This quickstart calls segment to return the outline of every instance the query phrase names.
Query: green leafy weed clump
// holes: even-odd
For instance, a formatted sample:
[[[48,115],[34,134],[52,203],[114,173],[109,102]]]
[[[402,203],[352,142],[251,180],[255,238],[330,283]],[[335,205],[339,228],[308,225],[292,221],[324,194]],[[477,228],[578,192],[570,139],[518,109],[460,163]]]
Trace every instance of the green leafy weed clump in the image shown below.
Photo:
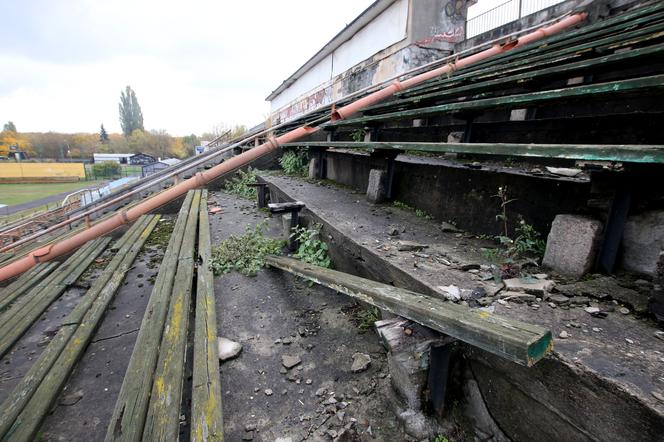
[[[312,228],[299,227],[290,235],[300,243],[297,252],[292,256],[305,262],[316,265],[321,267],[330,268],[331,264],[330,258],[328,254],[329,247],[324,241],[320,240],[320,225],[316,225]]]
[[[213,248],[210,264],[211,269],[216,276],[235,271],[247,276],[255,276],[259,269],[264,266],[264,257],[269,254],[280,255],[286,241],[265,237],[264,230],[266,222],[256,225],[253,229],[248,225],[243,235],[232,235]]]
[[[250,187],[249,184],[255,184],[257,181],[257,175],[254,169],[248,167],[247,171],[238,170],[235,176],[225,182],[224,187],[227,192],[249,199],[257,199],[257,191],[255,187]]]
[[[284,154],[279,160],[282,169],[286,174],[294,176],[306,176],[308,171],[307,170],[307,156],[305,151],[297,150],[299,151],[289,151]]]

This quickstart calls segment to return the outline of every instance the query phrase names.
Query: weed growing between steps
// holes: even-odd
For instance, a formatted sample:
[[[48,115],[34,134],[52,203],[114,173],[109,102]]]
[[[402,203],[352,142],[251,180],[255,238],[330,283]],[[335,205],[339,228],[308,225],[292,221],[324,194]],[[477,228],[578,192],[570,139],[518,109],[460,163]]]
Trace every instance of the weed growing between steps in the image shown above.
[[[297,251],[293,256],[302,261],[322,267],[331,268],[331,261],[328,252],[329,247],[325,242],[319,239],[321,225],[316,225],[312,228],[299,227],[290,235],[300,243]]]
[[[370,307],[358,313],[357,317],[359,322],[358,328],[362,331],[366,331],[371,329],[374,327],[374,323],[380,319],[380,313],[377,307]]]
[[[428,220],[432,220],[433,216],[424,210],[420,209],[416,209],[413,207],[407,204],[400,201],[394,201],[393,206],[401,209],[410,211],[414,211],[416,216],[419,218],[423,218]]]
[[[287,175],[303,177],[308,175],[307,164],[307,153],[303,150],[287,151],[279,160],[282,169]]]
[[[254,187],[250,187],[249,184],[253,184],[257,182],[257,176],[255,170],[256,169],[248,168],[247,171],[238,170],[235,176],[230,179],[225,183],[224,187],[227,192],[234,194],[247,199],[257,199],[257,189]]]
[[[503,278],[521,277],[521,263],[538,266],[543,257],[546,245],[545,241],[541,238],[541,234],[535,230],[533,226],[527,223],[521,218],[514,232],[514,237],[509,237],[508,224],[508,212],[506,207],[516,199],[510,199],[507,186],[498,187],[498,193],[493,196],[500,200],[500,210],[495,219],[502,223],[502,234],[492,238],[500,244],[503,248],[489,249],[482,249],[484,256],[491,261],[500,264]],[[483,239],[492,239],[490,238],[483,235]]]
[[[232,235],[213,248],[212,255],[210,262],[210,267],[216,277],[232,271],[236,271],[247,276],[255,276],[259,269],[264,266],[264,257],[269,254],[280,255],[286,241],[265,237],[264,230],[266,226],[265,221],[252,229],[249,225],[243,235]]]

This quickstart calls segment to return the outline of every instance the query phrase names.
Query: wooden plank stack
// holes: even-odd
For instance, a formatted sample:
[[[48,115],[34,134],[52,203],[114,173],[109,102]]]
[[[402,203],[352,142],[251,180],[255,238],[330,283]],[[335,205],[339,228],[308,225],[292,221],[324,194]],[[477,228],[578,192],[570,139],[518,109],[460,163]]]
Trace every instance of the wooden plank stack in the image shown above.
[[[12,393],[0,407],[0,436],[1,440],[25,441],[32,440],[38,432],[40,425],[71,373],[75,364],[84,352],[113,297],[142,247],[159,220],[159,216],[143,216],[116,242],[117,253],[71,313],[65,319],[58,332]],[[97,245],[91,243],[89,247],[93,252],[81,253],[78,261],[85,262],[81,256],[97,256],[95,252],[101,244],[106,245],[110,239],[105,239]],[[68,278],[77,279],[79,270],[84,264],[71,265],[75,271]],[[62,267],[67,268],[67,262]]]
[[[40,282],[29,292],[18,299],[0,315],[0,357],[5,355],[19,338],[24,334],[49,306],[63,294],[65,290],[77,280],[97,257],[101,254],[112,239],[103,237],[90,242],[83,246],[47,277]]]
[[[208,265],[210,254],[210,238],[207,211],[207,195],[205,191],[196,190],[188,193],[182,206],[148,305],[106,436],[106,441],[177,440],[180,428],[181,403],[185,377],[188,329],[192,292],[196,291],[191,426],[192,440],[214,441],[223,440],[220,385],[218,367],[216,324],[212,278]],[[196,248],[197,238],[200,263],[196,269]]]

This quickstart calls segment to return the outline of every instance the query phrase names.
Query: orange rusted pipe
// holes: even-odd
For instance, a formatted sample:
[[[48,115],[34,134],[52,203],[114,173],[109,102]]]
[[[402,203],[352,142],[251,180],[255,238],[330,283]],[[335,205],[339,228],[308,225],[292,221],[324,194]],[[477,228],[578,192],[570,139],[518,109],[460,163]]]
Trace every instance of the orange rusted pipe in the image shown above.
[[[236,170],[268,153],[278,149],[280,144],[292,142],[317,131],[319,128],[304,126],[288,132],[276,138],[272,137],[262,144],[191,178],[179,183],[165,191],[125,211],[118,212],[116,215],[58,243],[41,248],[12,263],[0,268],[0,282],[22,273],[38,263],[48,261],[71,252],[88,241],[108,233],[120,226],[134,220],[195,188],[200,187],[225,174]],[[477,62],[557,33],[587,19],[587,13],[581,12],[570,16],[557,23],[540,29],[504,45],[496,45],[486,50],[433,70],[421,74],[400,82],[396,81],[388,86],[334,111],[331,116],[332,120],[344,119],[367,107],[389,98],[398,91],[412,87],[430,79],[456,70]]]
[[[583,21],[587,18],[587,13],[581,12],[570,16],[552,25],[539,29],[516,40],[500,45],[495,45],[488,49],[450,63],[439,68],[428,71],[400,82],[396,82],[387,87],[340,108],[332,113],[332,120],[338,120],[347,118],[359,112],[360,110],[375,104],[391,96],[402,89],[407,89],[439,76],[451,73],[462,68],[521,46],[560,32]]]

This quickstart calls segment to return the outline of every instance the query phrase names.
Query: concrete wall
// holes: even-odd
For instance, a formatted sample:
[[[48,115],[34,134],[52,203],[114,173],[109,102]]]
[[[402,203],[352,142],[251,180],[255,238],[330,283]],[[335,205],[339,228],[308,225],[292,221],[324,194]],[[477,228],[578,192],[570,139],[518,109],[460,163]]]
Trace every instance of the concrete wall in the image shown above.
[[[473,1],[429,0],[396,0],[393,4],[328,55],[295,80],[293,84],[272,98],[271,103],[272,120],[276,123],[291,120],[307,112],[328,104],[362,88],[384,81],[410,69],[440,58],[450,53],[454,45],[465,38],[465,14],[468,6]]]
[[[437,220],[454,222],[459,228],[478,234],[500,234],[501,225],[494,218],[500,209],[500,201],[495,196],[499,186],[508,186],[510,198],[516,199],[508,206],[511,228],[515,227],[520,215],[545,236],[555,216],[560,213],[577,213],[585,210],[590,193],[590,183],[559,179],[545,179],[531,175],[473,169],[445,160],[401,155],[397,158],[394,179],[394,199],[428,212]],[[327,165],[327,178],[366,192],[369,174],[371,168],[385,168],[384,160],[364,154],[350,153],[338,153],[329,151]]]
[[[368,24],[330,54],[297,79],[292,85],[277,96],[271,102],[271,108],[273,112],[296,100],[300,101],[307,96],[312,95],[329,85],[332,79],[357,64],[388,47],[405,39],[407,35],[409,0],[397,0],[389,7]]]

